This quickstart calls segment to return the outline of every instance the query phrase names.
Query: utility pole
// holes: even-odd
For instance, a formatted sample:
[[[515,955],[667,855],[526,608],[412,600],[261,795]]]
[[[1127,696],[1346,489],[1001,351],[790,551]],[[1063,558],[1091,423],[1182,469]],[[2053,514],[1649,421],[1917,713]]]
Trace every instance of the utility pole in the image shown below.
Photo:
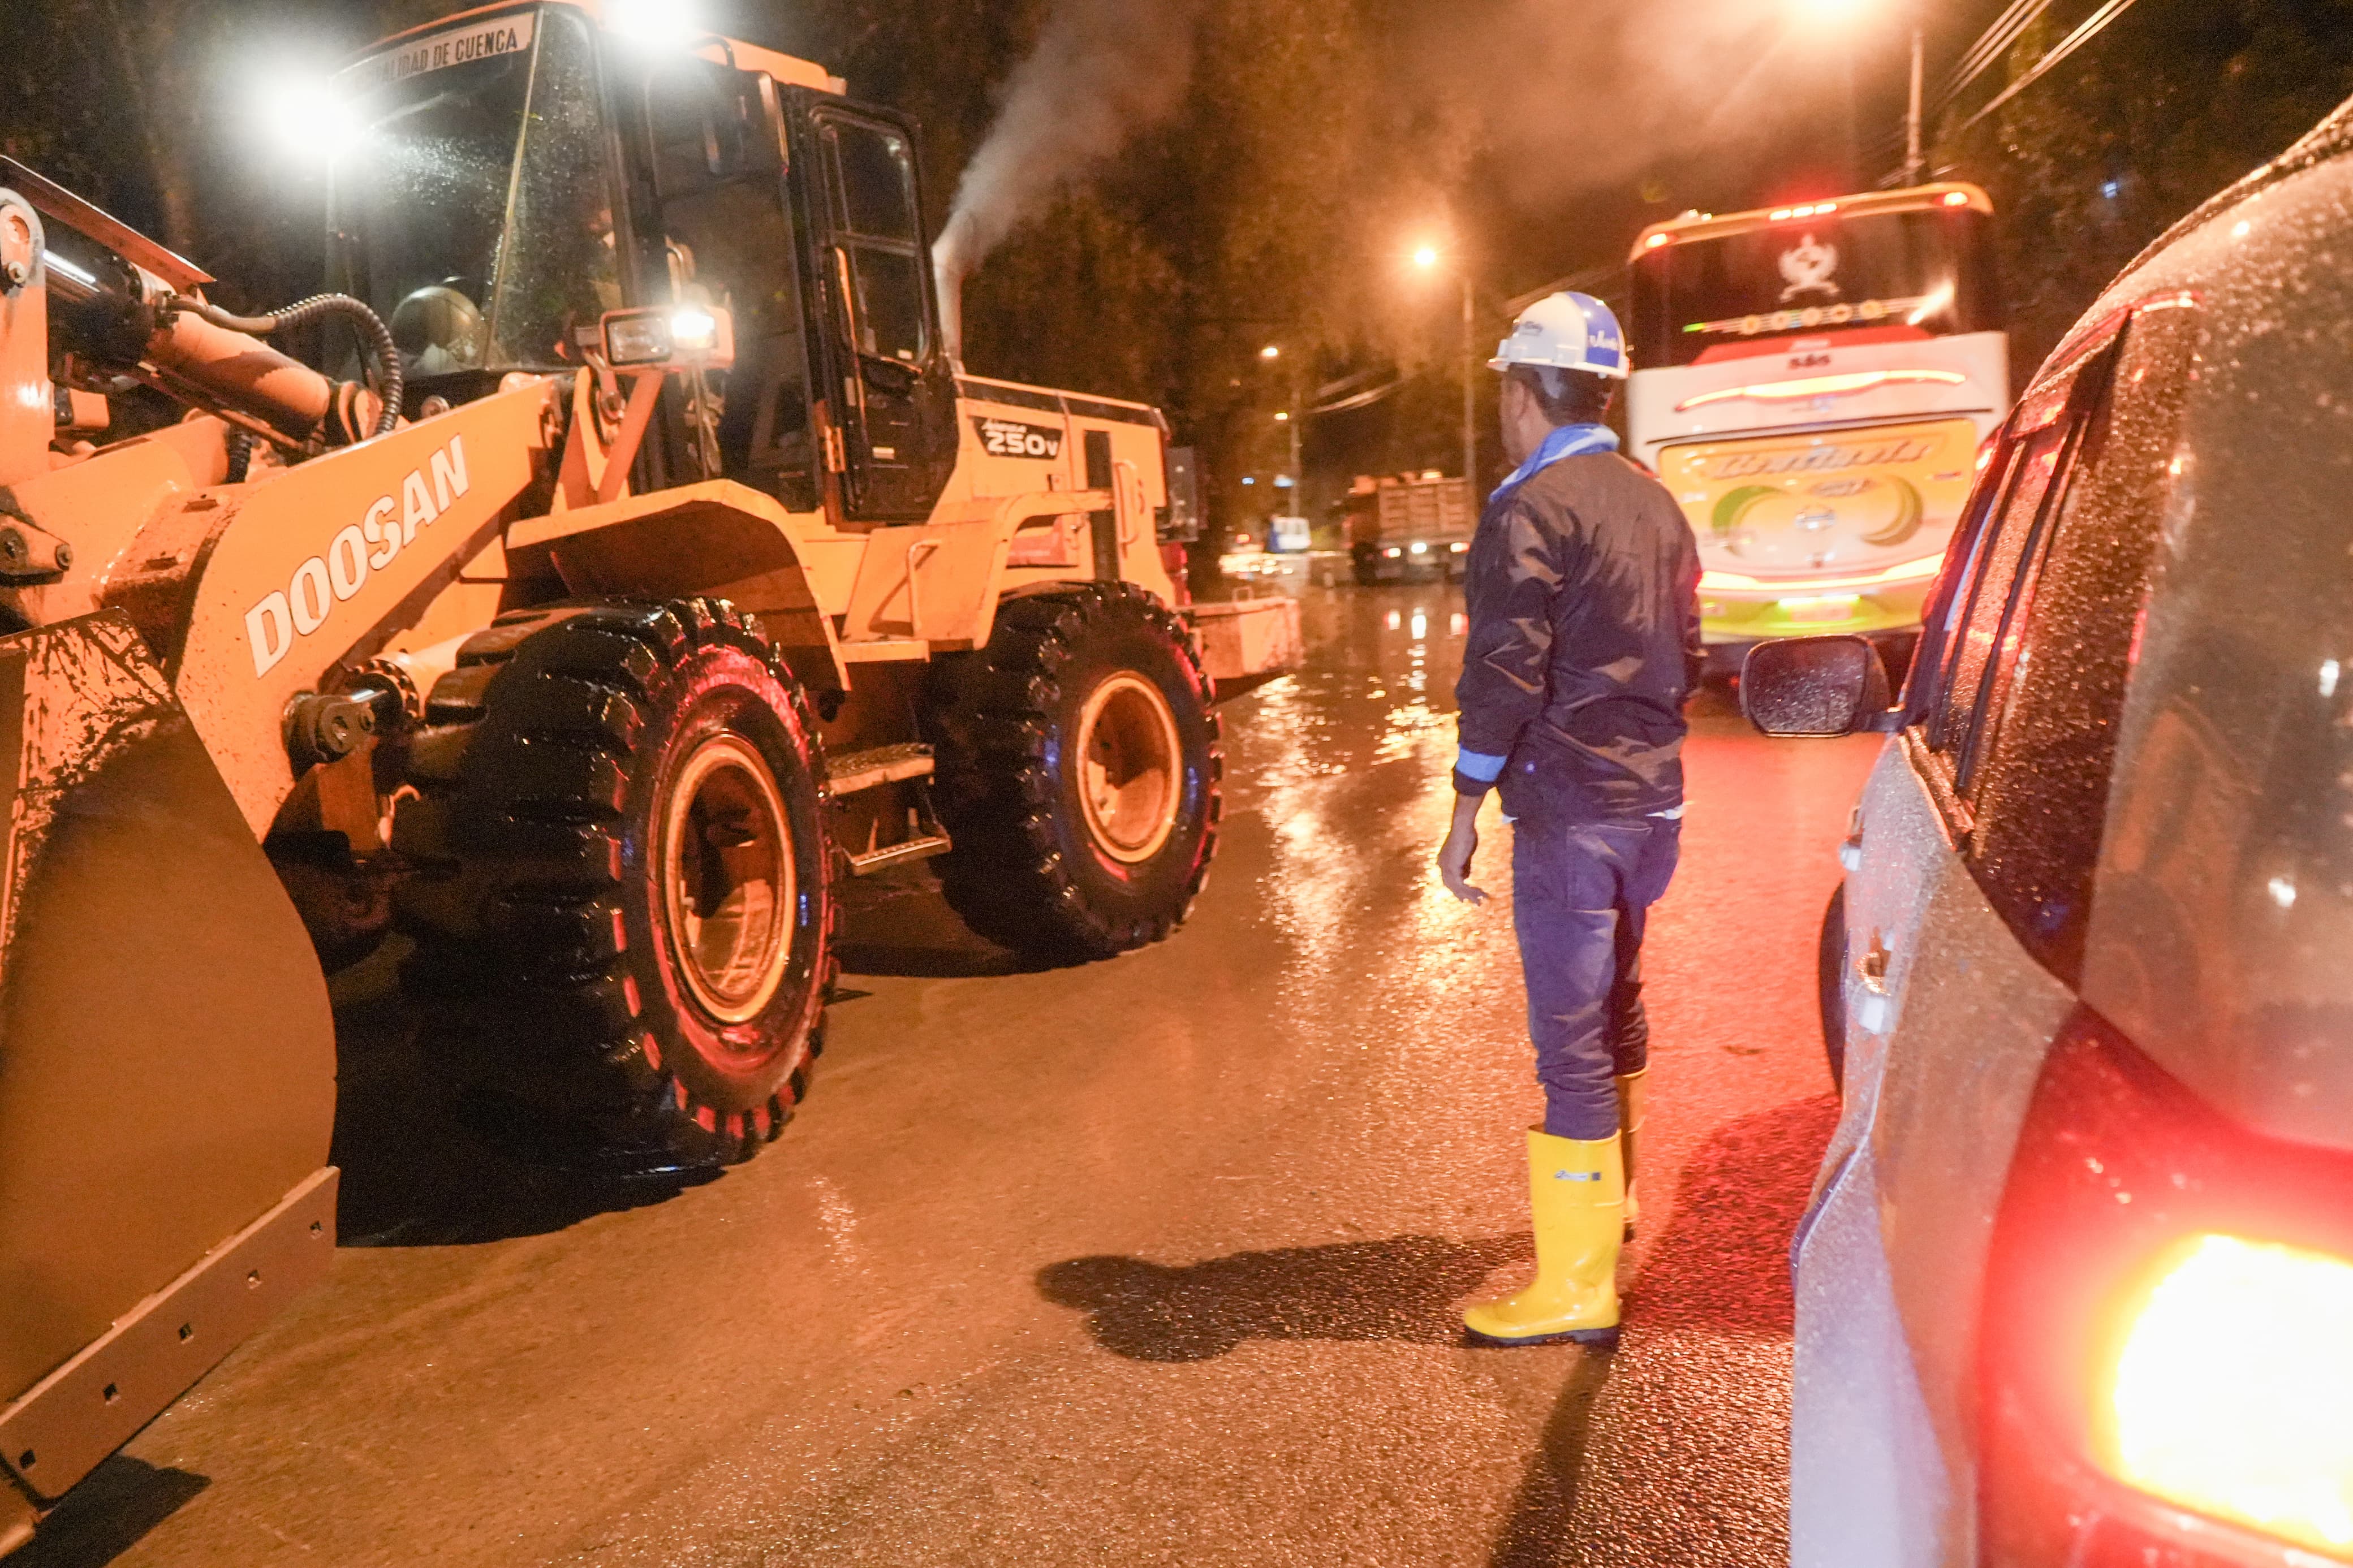
[[[1291,388],[1291,414],[1288,421],[1290,447],[1289,463],[1291,479],[1288,515],[1306,518],[1303,490],[1303,373],[1301,366],[1295,361],[1292,367]]]
[[[1476,501],[1477,487],[1476,462],[1477,458],[1475,377],[1477,367],[1472,280],[1467,265],[1460,266],[1462,290],[1461,319],[1463,340],[1463,394],[1462,415],[1463,477]]]
[[[1911,32],[1910,73],[1908,106],[1906,120],[1906,157],[1904,184],[1916,186],[1925,177],[1925,163],[1923,148],[1923,110],[1925,58],[1923,27],[1915,21]]]

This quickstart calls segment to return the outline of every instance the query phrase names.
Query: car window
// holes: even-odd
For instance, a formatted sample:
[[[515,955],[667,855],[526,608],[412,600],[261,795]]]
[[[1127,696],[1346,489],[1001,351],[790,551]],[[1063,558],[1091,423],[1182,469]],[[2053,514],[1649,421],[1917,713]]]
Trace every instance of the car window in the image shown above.
[[[1981,761],[1968,858],[1981,887],[2030,952],[2070,984],[2078,976],[2118,727],[2158,553],[2155,545],[2171,476],[2197,312],[2170,302],[2135,314],[2102,396],[2085,414],[2073,478],[2052,516],[2038,563],[2022,574],[2009,636],[2018,644],[2007,689],[1980,725],[1975,751]]]
[[[1999,510],[2009,483],[2018,447],[2007,425],[1979,459],[1979,474],[1924,607],[1922,635],[1906,677],[1903,706],[1909,722],[1918,722],[1936,714],[1949,671],[1948,655],[1958,617],[1967,607],[1987,534],[1986,519]]]
[[[2022,567],[2031,561],[2045,520],[2064,485],[2090,402],[2111,358],[2113,331],[2029,391],[2014,415],[1982,499],[1983,517],[1968,541],[1969,558],[1941,606],[1942,618],[1933,629],[1937,661],[1926,717],[1927,740],[1957,800],[1966,795],[1983,717],[1996,700],[2017,648],[2015,630]]]
[[[2067,428],[2053,424],[2013,440],[2002,489],[1973,549],[1974,559],[1948,615],[1943,679],[1931,733],[1932,749],[1955,755],[1966,745],[1977,701],[2029,532],[2050,484]]]

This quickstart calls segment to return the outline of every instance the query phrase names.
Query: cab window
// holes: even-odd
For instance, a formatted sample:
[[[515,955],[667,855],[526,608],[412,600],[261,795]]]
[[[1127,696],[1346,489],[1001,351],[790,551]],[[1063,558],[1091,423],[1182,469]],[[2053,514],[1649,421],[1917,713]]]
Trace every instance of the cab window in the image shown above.
[[[736,358],[731,370],[704,372],[682,401],[683,438],[699,471],[714,471],[768,492],[799,510],[817,505],[816,455],[809,425],[810,364],[797,259],[798,250],[785,184],[780,121],[765,78],[708,62],[684,59],[653,75],[648,86],[647,108],[671,297],[680,302],[723,307],[733,317]]]
[[[915,366],[926,361],[930,348],[924,290],[925,258],[918,237],[913,153],[905,137],[894,129],[828,115],[820,123],[828,193],[849,309],[852,343],[860,354]]]

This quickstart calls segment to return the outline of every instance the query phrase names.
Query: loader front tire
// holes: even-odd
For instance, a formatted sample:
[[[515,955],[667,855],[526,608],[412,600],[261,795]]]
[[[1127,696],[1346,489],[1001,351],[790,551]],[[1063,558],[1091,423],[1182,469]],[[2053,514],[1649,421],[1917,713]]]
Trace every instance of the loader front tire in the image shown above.
[[[1160,602],[1134,584],[1109,582],[1036,592],[1003,603],[986,649],[934,660],[925,718],[937,759],[935,803],[955,847],[936,863],[948,901],[975,931],[1007,948],[1048,960],[1102,958],[1159,942],[1185,919],[1206,880],[1219,832],[1223,749],[1209,688],[1185,626]]]
[[[464,645],[457,668],[435,685],[407,771],[420,795],[401,807],[394,845],[417,869],[401,889],[400,921],[417,942],[404,978],[428,1005],[428,1030],[480,1105],[512,1118],[517,1135],[567,1161],[638,1169],[708,1165],[746,1158],[776,1134],[806,1085],[836,970],[831,862],[820,816],[821,756],[813,714],[779,654],[724,602],[696,599],[670,605],[568,604],[512,613]]]

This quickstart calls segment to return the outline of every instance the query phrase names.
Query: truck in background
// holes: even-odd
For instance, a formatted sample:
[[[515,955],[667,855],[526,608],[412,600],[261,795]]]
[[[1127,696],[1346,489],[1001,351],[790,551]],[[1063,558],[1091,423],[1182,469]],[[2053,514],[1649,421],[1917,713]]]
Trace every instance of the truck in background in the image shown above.
[[[1429,470],[1416,474],[1357,478],[1339,505],[1356,583],[1366,586],[1388,583],[1460,581],[1480,514],[1467,481]]]

